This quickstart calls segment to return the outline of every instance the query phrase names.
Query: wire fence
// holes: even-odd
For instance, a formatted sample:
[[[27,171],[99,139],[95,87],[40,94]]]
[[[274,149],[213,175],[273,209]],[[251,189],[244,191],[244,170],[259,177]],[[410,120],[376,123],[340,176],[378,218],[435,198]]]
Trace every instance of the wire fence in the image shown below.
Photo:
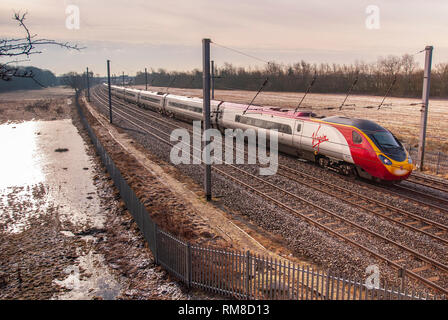
[[[209,248],[193,245],[178,238],[161,229],[152,219],[144,206],[130,187],[93,131],[85,117],[77,100],[76,106],[82,122],[88,133],[95,148],[127,207],[134,219],[148,244],[157,264],[161,265],[170,273],[190,288],[198,288],[211,292],[239,299],[277,299],[294,300],[298,299],[327,300],[376,300],[403,299],[428,300],[445,299],[445,296],[439,296],[408,291],[402,288],[384,285],[375,287],[367,284],[360,279],[350,279],[345,276],[335,274],[330,271],[316,271],[311,268],[276,259],[255,255],[248,251],[244,253],[240,252]]]
[[[426,150],[424,160],[424,166],[429,170],[437,174],[448,174],[448,154],[441,152],[427,152]],[[407,145],[406,148],[411,156],[412,159],[417,163],[419,162],[418,155],[418,148]]]

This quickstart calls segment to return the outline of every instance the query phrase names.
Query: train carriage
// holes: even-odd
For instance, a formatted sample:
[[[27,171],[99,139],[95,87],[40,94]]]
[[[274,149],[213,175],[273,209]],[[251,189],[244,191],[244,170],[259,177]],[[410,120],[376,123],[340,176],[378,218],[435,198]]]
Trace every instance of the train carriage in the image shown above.
[[[168,94],[157,92],[141,91],[139,98],[138,104],[142,106],[144,108],[148,109],[162,113],[164,107],[165,99],[166,95]]]
[[[136,89],[127,88],[125,89],[124,90],[124,99],[127,101],[137,104],[139,100],[139,96],[141,91]]]
[[[270,130],[277,130],[280,151],[305,159],[313,161],[323,167],[334,169],[345,174],[354,174],[366,178],[379,180],[398,181],[406,179],[412,172],[413,166],[409,155],[400,142],[390,131],[369,120],[358,119],[343,117],[315,117],[315,114],[308,112],[294,112],[293,110],[274,107],[251,106],[248,110],[246,105],[221,101],[211,100],[211,125],[223,132],[226,128],[233,129],[252,129],[265,132],[267,137]],[[203,119],[203,103],[202,99],[130,89],[114,86],[113,91],[114,95],[143,106],[189,122]]]
[[[248,106],[234,103],[223,102],[220,106],[220,115],[218,119],[217,125],[222,128],[241,129],[241,130],[252,129],[256,132],[263,131],[269,139],[269,131],[275,129],[277,132],[279,146],[279,150],[286,153],[297,155],[296,151],[293,147],[293,134],[296,123],[295,119],[272,117],[274,116],[263,112],[261,107],[258,111],[258,107],[248,110],[245,114],[244,111]]]

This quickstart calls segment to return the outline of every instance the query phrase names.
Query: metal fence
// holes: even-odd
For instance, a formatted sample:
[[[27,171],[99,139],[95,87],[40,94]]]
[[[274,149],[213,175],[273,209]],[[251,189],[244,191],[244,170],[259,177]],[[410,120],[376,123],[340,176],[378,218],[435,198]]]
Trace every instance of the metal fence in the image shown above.
[[[85,117],[78,103],[77,108],[82,122],[86,129],[98,154],[119,191],[122,198],[147,242],[156,262],[189,287],[199,288],[215,293],[240,299],[316,299],[320,300],[403,299],[445,299],[441,296],[423,295],[392,287],[370,288],[361,280],[350,280],[346,277],[327,272],[313,270],[309,267],[300,266],[292,263],[254,255],[249,252],[244,253],[196,246],[181,240],[161,229],[151,219],[149,214],[134,192],[129,186],[93,131]]]
[[[448,155],[442,152],[429,152],[425,151],[424,166],[431,171],[437,174],[448,174]],[[419,162],[418,155],[418,148],[407,145],[406,148],[411,156],[412,159],[417,163]]]

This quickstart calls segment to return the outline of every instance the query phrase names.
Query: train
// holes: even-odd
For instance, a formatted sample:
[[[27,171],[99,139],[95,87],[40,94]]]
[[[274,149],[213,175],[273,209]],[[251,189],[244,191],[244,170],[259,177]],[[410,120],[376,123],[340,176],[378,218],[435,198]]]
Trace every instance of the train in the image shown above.
[[[252,106],[246,111],[248,105],[217,100],[211,100],[211,126],[219,130],[230,129],[254,129],[255,131],[276,129],[278,133],[278,145],[280,151],[298,158],[314,162],[319,166],[339,172],[345,175],[351,175],[379,182],[388,182],[397,183],[408,178],[411,174],[414,168],[411,157],[400,141],[388,130],[373,121],[342,116],[318,116],[310,111],[296,111],[286,108],[267,106]],[[143,108],[152,110],[168,116],[189,122],[203,120],[203,100],[196,97],[189,97],[159,92],[155,92],[115,86],[111,86],[111,94],[122,99],[138,105]]]

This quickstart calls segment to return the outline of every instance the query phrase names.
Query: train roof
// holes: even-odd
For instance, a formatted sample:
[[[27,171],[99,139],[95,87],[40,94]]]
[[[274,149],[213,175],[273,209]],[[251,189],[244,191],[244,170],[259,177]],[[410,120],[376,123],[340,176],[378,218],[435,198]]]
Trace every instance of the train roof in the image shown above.
[[[136,92],[135,93],[142,91],[141,90],[132,88],[125,88],[126,91]]]
[[[369,120],[353,118],[344,117],[336,116],[330,116],[332,117],[327,117],[322,119],[322,121],[340,124],[353,126],[363,131],[386,131],[386,129],[374,122]]]

